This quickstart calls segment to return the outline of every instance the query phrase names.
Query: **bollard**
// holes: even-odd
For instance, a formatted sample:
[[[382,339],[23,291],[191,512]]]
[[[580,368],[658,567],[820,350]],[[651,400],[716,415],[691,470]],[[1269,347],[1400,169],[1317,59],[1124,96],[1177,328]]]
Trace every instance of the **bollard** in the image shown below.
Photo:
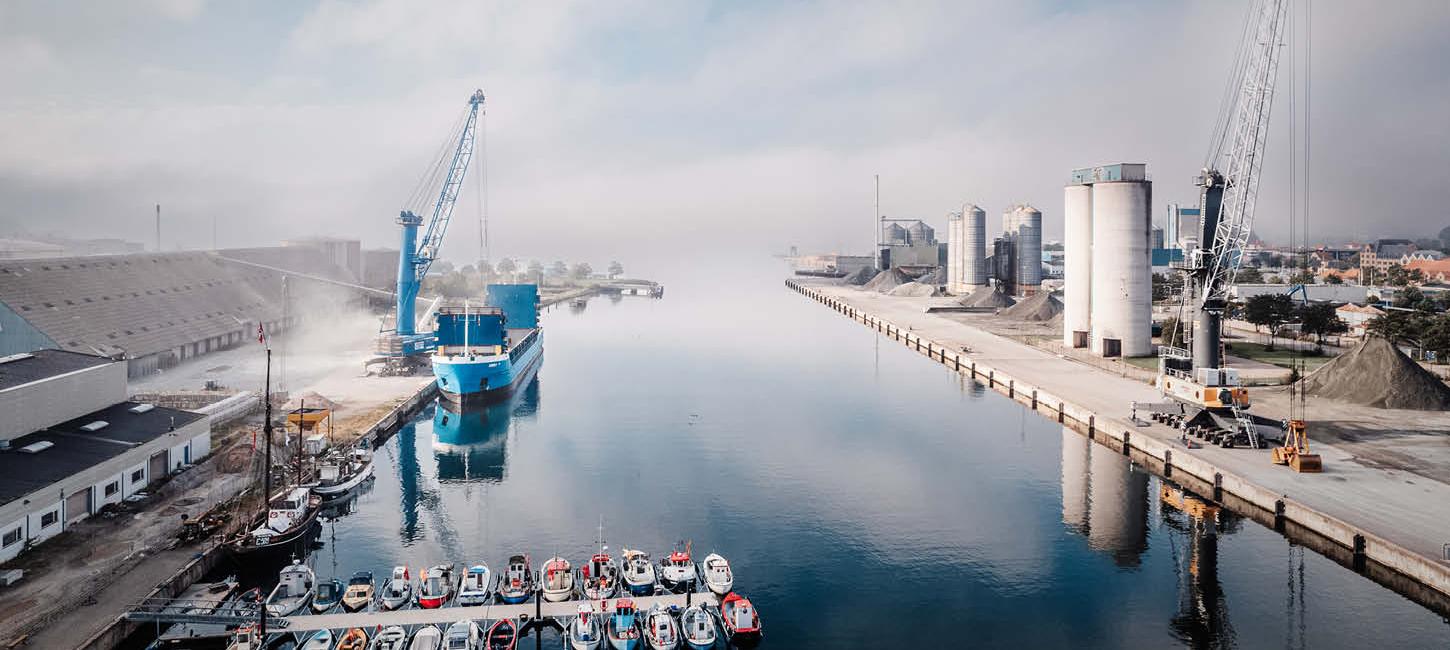
[[[1009,391],[1008,392],[1009,399],[1015,399],[1015,379],[1009,379],[1008,386]]]
[[[1362,572],[1365,570],[1366,550],[1366,539],[1362,534],[1356,533],[1353,538],[1353,563],[1355,572]]]
[[[1095,414],[1090,414],[1088,422],[1088,437],[1090,440],[1094,437],[1095,429]]]
[[[1032,400],[1031,404],[1034,411],[1036,411],[1038,407],[1038,392],[1036,388],[1032,392]]]
[[[1274,505],[1274,523],[1273,527],[1276,532],[1283,533],[1285,529],[1285,502],[1281,499],[1277,499]]]
[[[1172,477],[1172,450],[1165,450],[1164,455],[1164,473],[1165,477]]]
[[[1222,486],[1223,478],[1221,473],[1215,472],[1214,476],[1213,493],[1213,500],[1216,502],[1222,503],[1222,498],[1223,490]]]
[[[1122,450],[1123,456],[1129,456],[1131,448],[1130,439],[1131,433],[1127,431],[1123,431]]]
[[[1058,423],[1060,424],[1065,423],[1065,403],[1060,401],[1057,406],[1058,416]]]

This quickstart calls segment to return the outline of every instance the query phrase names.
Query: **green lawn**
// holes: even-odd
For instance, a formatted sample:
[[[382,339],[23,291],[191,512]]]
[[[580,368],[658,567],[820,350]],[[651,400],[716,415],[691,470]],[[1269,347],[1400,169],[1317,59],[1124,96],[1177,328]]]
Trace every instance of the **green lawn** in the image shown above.
[[[1146,357],[1130,357],[1124,359],[1128,364],[1156,372],[1159,366],[1159,361],[1157,356],[1150,356]]]
[[[1270,351],[1263,343],[1250,342],[1235,340],[1229,345],[1228,354],[1275,365],[1286,368],[1291,368],[1296,361],[1302,361],[1306,372],[1311,372],[1334,357],[1328,355],[1310,356],[1295,350],[1280,346]]]

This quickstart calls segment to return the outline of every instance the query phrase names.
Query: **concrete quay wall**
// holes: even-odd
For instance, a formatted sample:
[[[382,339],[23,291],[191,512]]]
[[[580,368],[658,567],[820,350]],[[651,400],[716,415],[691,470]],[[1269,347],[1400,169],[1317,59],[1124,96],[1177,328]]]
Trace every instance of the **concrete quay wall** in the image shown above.
[[[787,287],[916,351],[1036,411],[1040,415],[1058,421],[1088,435],[1090,439],[1131,457],[1141,457],[1168,479],[1192,478],[1186,482],[1201,486],[1202,494],[1238,512],[1247,507],[1261,512],[1240,512],[1281,532],[1291,531],[1319,538],[1308,540],[1306,545],[1361,572],[1403,593],[1407,587],[1419,586],[1434,592],[1405,593],[1420,603],[1443,612],[1450,606],[1450,567],[1436,558],[1428,557],[1264,487],[1195,456],[1175,452],[1176,445],[1140,431],[1131,424],[1099,414],[1061,395],[1055,395],[1019,380],[1002,369],[975,360],[970,352],[951,348],[794,280],[786,280]],[[1325,541],[1338,548],[1325,548]],[[1404,584],[1407,577],[1414,585]]]

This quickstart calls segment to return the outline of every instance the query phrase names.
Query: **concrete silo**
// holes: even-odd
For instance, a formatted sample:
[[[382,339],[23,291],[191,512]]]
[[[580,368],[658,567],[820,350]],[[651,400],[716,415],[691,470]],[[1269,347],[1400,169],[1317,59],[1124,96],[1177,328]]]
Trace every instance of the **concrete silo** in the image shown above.
[[[1063,315],[1063,342],[1066,347],[1081,348],[1088,347],[1091,333],[1092,285],[1092,185],[1067,185],[1064,194],[1064,276]]]
[[[1016,277],[1018,292],[1023,295],[1033,295],[1039,290],[1042,279],[1042,213],[1029,205],[1023,204],[1013,207],[1013,220],[1016,226],[1017,242],[1017,264]]]
[[[980,207],[972,204],[963,205],[962,215],[963,233],[965,253],[963,282],[966,286],[966,291],[972,291],[987,284],[985,213]]]
[[[946,286],[947,292],[953,294],[962,294],[964,289],[964,275],[965,255],[963,217],[962,213],[949,213],[947,219],[947,230],[948,246]]]
[[[1094,353],[1104,356],[1147,356],[1152,354],[1151,327],[1152,307],[1150,240],[1151,216],[1151,182],[1144,179],[1100,181],[1092,183],[1091,347]]]

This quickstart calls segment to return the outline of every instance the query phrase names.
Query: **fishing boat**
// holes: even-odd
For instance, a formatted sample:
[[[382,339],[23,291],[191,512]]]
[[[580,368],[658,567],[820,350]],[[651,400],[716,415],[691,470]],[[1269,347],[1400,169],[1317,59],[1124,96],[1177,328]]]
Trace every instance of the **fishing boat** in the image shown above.
[[[334,638],[330,630],[323,629],[314,632],[302,633],[298,633],[299,641],[298,650],[332,650]],[[301,638],[305,634],[305,639]]]
[[[361,628],[350,628],[339,637],[335,650],[367,650],[368,646],[368,636],[365,630]]]
[[[436,315],[436,350],[431,360],[434,375],[443,398],[457,404],[484,403],[505,397],[525,382],[518,381],[532,372],[542,359],[543,335],[538,319],[538,287],[532,284],[494,284],[487,287],[487,306],[475,309],[465,302],[461,310],[454,306],[441,306]]]
[[[606,635],[612,648],[616,650],[634,650],[639,647],[641,634],[636,623],[636,612],[633,600],[626,598],[622,598],[614,602],[614,610],[608,618]]]
[[[369,650],[405,650],[408,643],[408,634],[403,627],[394,625],[382,629],[374,635],[369,646]]]
[[[474,606],[487,604],[492,602],[492,574],[489,568],[484,564],[480,564],[469,567],[463,577],[456,603],[461,606]]]
[[[691,543],[684,543],[682,549],[678,546],[664,559],[660,562],[659,579],[665,588],[675,593],[679,593],[692,589],[698,580],[698,573],[691,556]]]
[[[737,593],[732,592],[721,601],[721,617],[727,634],[732,643],[741,644],[758,640],[761,636],[761,625],[758,613],[748,599]]]
[[[441,650],[443,637],[443,633],[438,627],[431,625],[422,625],[412,633],[408,647],[408,650]]]
[[[680,640],[680,630],[672,614],[666,609],[656,603],[645,615],[645,639],[648,646],[653,650],[673,650],[679,646]]]
[[[304,557],[310,549],[310,534],[318,531],[316,524],[322,498],[311,494],[308,487],[292,487],[276,495],[270,501],[266,512],[257,516],[251,529],[232,538],[226,545],[229,552],[241,562],[248,564],[263,564],[273,560],[291,556]]]
[[[384,584],[380,599],[384,610],[397,610],[407,605],[412,599],[414,590],[407,566],[398,566],[393,569],[391,578]]]
[[[518,604],[526,601],[533,593],[535,588],[534,578],[528,557],[524,555],[514,555],[509,558],[506,570],[497,588],[499,596],[506,604]]]
[[[591,600],[600,600],[614,597],[618,590],[619,576],[619,570],[618,566],[607,552],[603,552],[607,547],[601,547],[601,552],[595,554],[590,558],[589,562],[579,569],[580,574],[578,582],[585,598]]]
[[[694,650],[704,650],[715,646],[717,637],[714,617],[700,605],[692,605],[684,611],[681,617],[681,625],[685,642]]]
[[[646,552],[624,548],[622,552],[623,556],[622,560],[623,566],[622,571],[625,584],[630,593],[636,596],[646,596],[654,594],[657,582],[655,567]]]
[[[353,612],[361,611],[370,605],[375,594],[374,578],[371,571],[360,571],[353,574],[349,581],[342,598],[342,606],[346,611]]]
[[[709,590],[718,595],[723,596],[731,592],[733,585],[733,573],[727,560],[718,554],[712,553],[705,558],[703,565],[704,580]]]
[[[264,603],[270,616],[282,617],[289,616],[301,610],[312,598],[315,592],[315,575],[312,569],[298,560],[293,560],[292,564],[279,571],[279,581]]]
[[[571,621],[568,628],[568,639],[572,650],[597,650],[600,646],[603,639],[603,633],[599,619],[590,605],[585,602],[578,605],[576,616]]]
[[[310,604],[312,612],[318,614],[325,613],[338,605],[342,598],[345,588],[344,584],[335,577],[318,583],[314,596]]]
[[[344,495],[373,476],[372,452],[359,447],[350,449],[346,453],[334,452],[323,459],[318,468],[318,483],[311,490],[326,499],[334,498]]]
[[[434,609],[442,607],[454,596],[457,582],[452,565],[436,565],[423,571],[420,577],[420,586],[418,592],[417,603],[420,608],[427,609]]]
[[[475,650],[481,646],[482,634],[477,623],[465,619],[452,624],[446,629],[443,646],[445,650]]]
[[[519,629],[517,624],[510,618],[504,618],[495,622],[487,632],[485,648],[489,650],[514,650],[517,643]]]
[[[568,599],[572,596],[574,589],[574,577],[571,565],[567,560],[556,555],[544,563],[540,570],[541,586],[545,600],[551,602],[560,602]]]

